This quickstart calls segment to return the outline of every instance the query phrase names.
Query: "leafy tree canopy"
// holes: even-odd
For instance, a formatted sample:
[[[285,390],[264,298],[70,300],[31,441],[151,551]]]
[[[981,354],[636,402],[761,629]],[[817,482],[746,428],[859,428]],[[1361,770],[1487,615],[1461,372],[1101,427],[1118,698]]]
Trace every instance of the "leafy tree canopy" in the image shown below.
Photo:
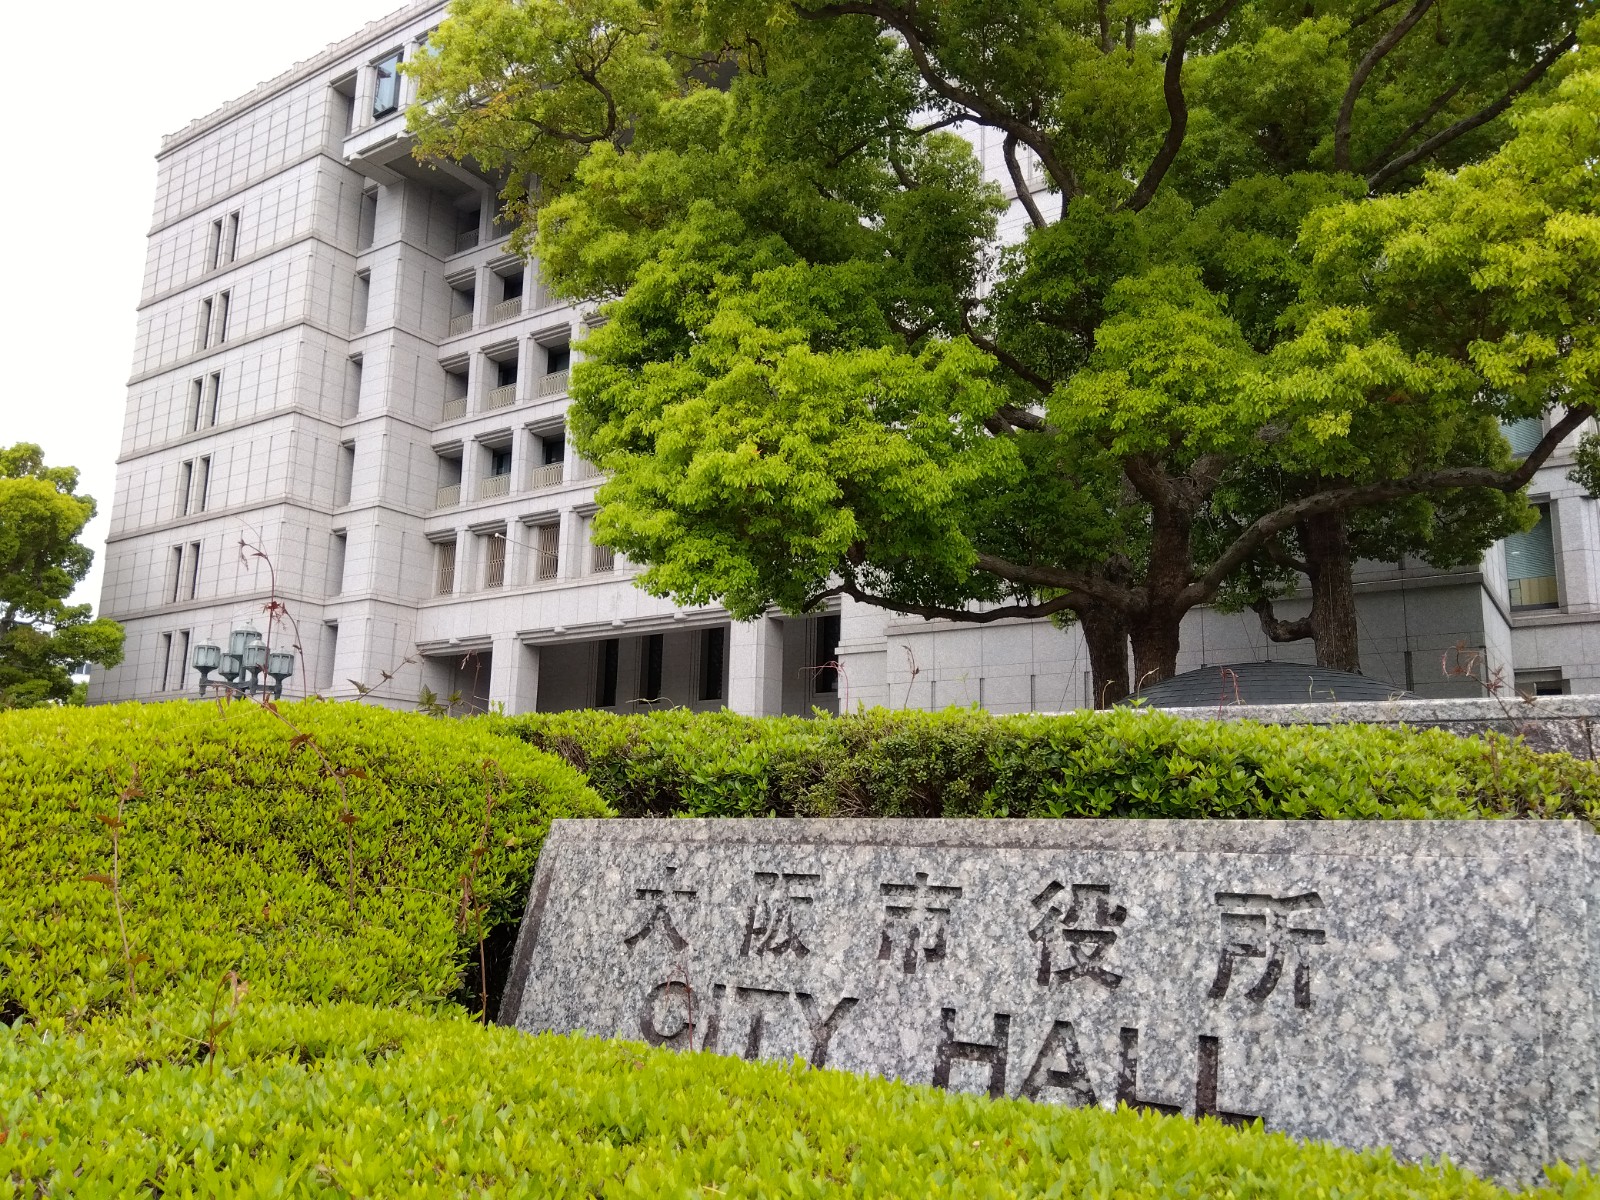
[[[52,702],[66,702],[74,696],[70,673],[85,661],[111,667],[121,661],[124,634],[118,622],[92,618],[90,605],[68,605],[66,599],[91,566],[94,553],[76,539],[96,511],[93,499],[77,494],[78,471],[72,467],[45,467],[42,448],[28,442],[0,450],[0,709],[33,707]]]
[[[1576,302],[1597,276],[1567,250],[1594,191],[1582,120],[1588,51],[1574,52],[1592,2],[1476,0],[844,0],[457,0],[419,74],[418,153],[468,159],[502,175],[518,239],[560,293],[605,302],[574,379],[573,429],[580,450],[610,472],[597,534],[645,565],[643,586],[689,603],[720,599],[741,618],[774,603],[798,612],[833,592],[910,613],[966,620],[1053,616],[1083,623],[1102,701],[1126,692],[1129,639],[1138,679],[1172,672],[1183,613],[1204,602],[1269,605],[1299,569],[1314,581],[1310,632],[1337,662],[1354,655],[1352,563],[1358,553],[1460,563],[1530,519],[1518,489],[1592,408],[1563,322],[1593,320]],[[1517,466],[1497,423],[1562,405],[1570,417]],[[996,186],[956,125],[974,136],[1011,181]]]

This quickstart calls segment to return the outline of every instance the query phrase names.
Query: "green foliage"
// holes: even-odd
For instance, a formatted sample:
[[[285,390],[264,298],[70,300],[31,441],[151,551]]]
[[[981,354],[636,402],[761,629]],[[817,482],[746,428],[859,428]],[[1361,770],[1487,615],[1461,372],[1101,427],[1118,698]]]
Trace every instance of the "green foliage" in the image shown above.
[[[236,1025],[214,1040],[203,1011],[163,1010],[155,1024],[106,1021],[78,1038],[0,1025],[0,1196],[364,1196],[823,1197],[1047,1197],[1269,1200],[1290,1196],[1369,1200],[1506,1200],[1511,1195],[1452,1166],[1397,1165],[1385,1152],[1355,1152],[1205,1120],[962,1096],[808,1067],[648,1049],[627,1043],[482,1029],[460,1018],[373,1011],[349,1004],[290,1009],[246,1000]],[[1531,1200],[1596,1200],[1600,1186],[1587,1172],[1555,1168],[1550,1187],[1523,1194]],[[212,1040],[220,1044],[217,1064],[207,1058]]]
[[[866,5],[797,0],[461,0],[416,66],[418,154],[464,158],[503,172],[517,240],[560,294],[604,303],[572,380],[577,448],[608,472],[596,534],[644,566],[643,586],[691,605],[717,600],[744,616],[773,603],[800,612],[828,588],[899,611],[971,620],[975,601],[1033,618],[1071,611],[1104,634],[1090,640],[1097,696],[1125,691],[1128,637],[1138,678],[1174,671],[1182,614],[1196,604],[1270,597],[1297,560],[1353,597],[1352,555],[1464,562],[1531,519],[1518,491],[1496,417],[1589,400],[1587,377],[1540,366],[1561,340],[1519,342],[1475,327],[1489,292],[1522,293],[1524,323],[1588,322],[1600,274],[1586,249],[1593,172],[1583,173],[1585,93],[1551,86],[1590,72],[1571,52],[1595,0],[1364,1],[892,0]],[[1417,265],[1442,267],[1389,272],[1391,304],[1339,297],[1321,278],[1331,260],[1355,280],[1386,271],[1381,238],[1334,244],[1318,216],[1336,222],[1410,221]],[[1049,180],[1010,245],[995,217],[1007,205],[951,123],[981,134],[992,165],[1008,148]],[[1493,160],[1540,159],[1538,122],[1573,123],[1562,171],[1543,181],[1533,165],[1499,205],[1468,175]],[[1349,539],[1314,536],[1308,518],[1349,522]],[[1460,188],[1425,174],[1465,167]],[[1480,467],[1464,484],[1439,474]]]
[[[1579,817],[1600,823],[1600,771],[1567,755],[1536,753],[1498,734],[1466,739],[1446,732],[1361,726],[1297,727],[1182,719],[1152,710],[1123,709],[1061,716],[993,716],[971,709],[937,713],[873,711],[841,717],[751,719],[727,713],[664,712],[630,717],[590,711],[486,719],[573,763],[622,815],[1019,817],[1407,819],[1512,816]]]
[[[128,958],[140,1002],[165,994],[206,995],[224,972],[234,970],[261,994],[299,1000],[354,999],[386,1004],[439,1005],[457,988],[475,933],[459,928],[462,878],[483,828],[487,790],[495,789],[495,821],[472,890],[488,907],[489,926],[518,919],[539,846],[553,816],[602,816],[607,811],[570,768],[480,724],[459,725],[362,706],[308,702],[280,708],[294,729],[252,703],[178,703],[90,708],[52,708],[0,714],[0,1012],[77,1021],[128,1005]],[[354,824],[345,825],[338,783],[295,729],[313,737],[346,787]],[[127,790],[121,826],[115,825],[119,794]],[[493,760],[506,775],[504,787],[485,764]],[[127,928],[128,952],[119,933],[119,908]]]
[[[94,554],[76,539],[97,510],[93,499],[76,494],[78,471],[69,467],[45,467],[41,448],[28,442],[0,450],[0,710],[72,702],[74,686],[69,675],[83,662],[112,667],[122,660],[123,629],[114,621],[92,618],[90,605],[67,605],[66,599],[88,571]]]

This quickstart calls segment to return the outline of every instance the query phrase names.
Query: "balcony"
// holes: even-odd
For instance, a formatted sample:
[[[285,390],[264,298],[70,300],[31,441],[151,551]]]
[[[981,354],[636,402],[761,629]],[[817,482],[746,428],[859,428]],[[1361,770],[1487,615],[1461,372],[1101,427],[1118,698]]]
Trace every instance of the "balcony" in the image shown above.
[[[615,552],[610,546],[594,545],[591,549],[591,574],[598,574],[609,573],[615,570]]]
[[[543,549],[537,549],[533,556],[534,578],[536,582],[548,581],[557,578],[559,566],[557,552]]]
[[[465,397],[461,397],[444,401],[442,408],[442,420],[447,421],[455,420],[465,416],[467,408],[467,402]]]
[[[443,485],[438,488],[436,496],[436,508],[443,508],[452,507],[460,503],[461,493],[461,483],[447,485]]]
[[[559,371],[549,373],[541,377],[538,388],[538,396],[545,397],[562,394],[568,390],[569,370],[564,369]]]
[[[491,308],[491,323],[499,323],[513,319],[520,315],[522,310],[522,301],[520,296],[500,302]]]
[[[601,477],[603,473],[599,467],[585,460],[575,458],[572,478],[574,482],[584,481]]]
[[[536,468],[531,472],[530,489],[537,490],[558,486],[563,482],[563,463],[558,462]]]
[[[493,475],[484,478],[480,481],[479,494],[479,499],[487,499],[509,495],[511,475],[509,474]]]
[[[456,253],[461,253],[477,247],[479,243],[479,231],[475,228],[459,231],[456,237],[455,246]]]
[[[453,337],[470,331],[473,327],[473,315],[470,311],[450,317],[448,336]]]
[[[439,596],[451,595],[454,591],[454,579],[455,573],[453,559],[440,563],[436,580],[435,594]]]
[[[510,406],[516,402],[516,385],[513,383],[497,387],[489,391],[485,406],[485,410],[492,410]]]

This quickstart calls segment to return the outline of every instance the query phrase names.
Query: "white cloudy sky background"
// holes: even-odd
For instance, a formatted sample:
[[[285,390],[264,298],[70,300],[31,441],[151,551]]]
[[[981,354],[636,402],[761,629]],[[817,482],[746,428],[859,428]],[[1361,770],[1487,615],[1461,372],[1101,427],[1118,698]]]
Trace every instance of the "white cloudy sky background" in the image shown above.
[[[401,6],[401,0],[279,0],[255,4],[192,0],[120,3],[93,0],[70,10],[39,3],[15,6],[7,20],[10,132],[0,180],[0,226],[5,232],[0,293],[0,445],[29,440],[43,445],[48,463],[77,466],[101,510],[84,537],[96,552],[95,569],[74,597],[99,605],[100,582],[146,246],[154,199],[155,157],[160,138]]]

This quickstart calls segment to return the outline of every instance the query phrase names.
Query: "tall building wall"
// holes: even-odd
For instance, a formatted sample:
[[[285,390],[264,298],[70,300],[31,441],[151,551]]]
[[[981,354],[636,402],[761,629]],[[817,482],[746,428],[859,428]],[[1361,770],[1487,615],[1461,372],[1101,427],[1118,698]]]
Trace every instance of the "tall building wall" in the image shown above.
[[[1070,709],[1092,703],[1086,650],[1076,630],[1020,620],[977,626],[899,616],[845,600],[826,616],[733,623],[719,607],[681,610],[634,587],[632,567],[592,538],[597,474],[567,444],[565,378],[587,328],[584,313],[552,300],[535,264],[513,258],[495,218],[495,181],[450,164],[415,163],[403,123],[410,81],[383,90],[394,55],[413,56],[444,13],[440,3],[403,8],[164,140],[162,148],[106,562],[102,611],[128,626],[126,661],[91,680],[93,701],[193,694],[192,648],[248,623],[266,631],[265,604],[275,594],[294,619],[272,635],[297,647],[298,667],[286,690],[412,706],[425,691],[457,711],[500,704],[510,711],[598,706],[633,712],[661,705],[798,713],[861,704],[924,708],[975,704],[1000,712]],[[1439,573],[1415,564],[1364,564],[1359,576],[1362,658],[1368,673],[1424,695],[1457,695],[1476,686],[1447,672],[1454,646],[1481,655],[1504,680],[1600,691],[1600,518],[1555,461],[1534,483],[1550,520],[1509,552],[1498,546],[1474,569]],[[1185,622],[1180,669],[1267,658],[1308,661],[1310,644],[1270,645],[1253,615],[1197,610]],[[1014,198],[1001,233],[1020,239],[1027,221],[993,135],[970,133],[987,170]],[[1021,166],[1047,216],[1060,206],[1027,160]],[[1305,612],[1304,595],[1279,604],[1289,618]],[[1552,578],[1526,564],[1548,553]]]

